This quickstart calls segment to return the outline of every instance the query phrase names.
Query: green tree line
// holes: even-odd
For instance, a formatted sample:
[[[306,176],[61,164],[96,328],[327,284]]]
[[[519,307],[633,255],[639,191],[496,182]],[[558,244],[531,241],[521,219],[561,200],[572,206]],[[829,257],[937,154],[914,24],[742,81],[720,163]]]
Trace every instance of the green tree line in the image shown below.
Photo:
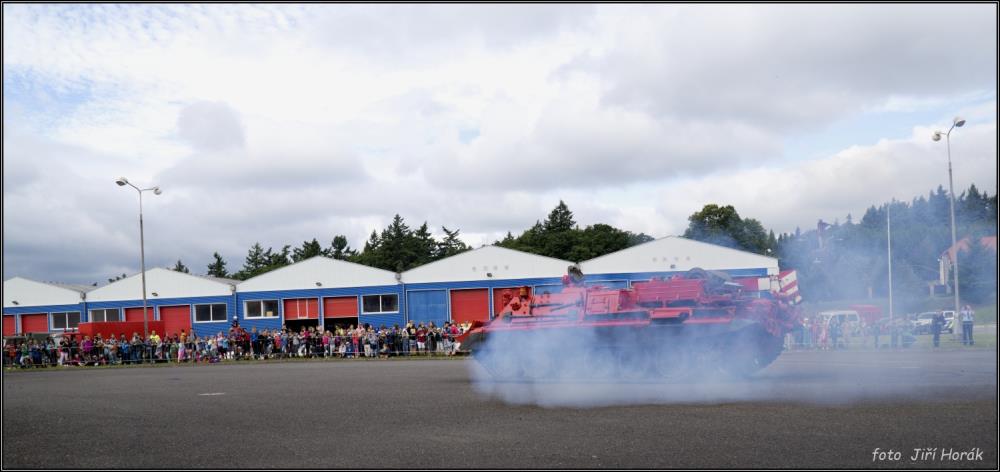
[[[435,238],[426,222],[412,229],[398,213],[385,229],[373,230],[361,251],[351,248],[345,235],[335,235],[328,246],[324,247],[317,238],[302,242],[300,246],[285,245],[277,249],[256,243],[249,248],[242,267],[232,271],[219,252],[213,253],[213,260],[207,266],[207,276],[243,280],[316,256],[324,256],[397,272],[402,272],[424,264],[455,255],[471,249],[460,237],[460,231],[441,226],[443,235]],[[566,204],[561,200],[544,221],[539,221],[516,237],[510,231],[504,239],[494,243],[500,246],[577,262],[613,252],[637,244],[653,240],[649,235],[621,230],[605,224],[596,224],[580,228]],[[188,268],[179,259],[172,269],[188,273]]]
[[[797,270],[800,290],[804,298],[815,301],[888,297],[888,222],[891,218],[893,294],[901,299],[919,300],[930,294],[934,281],[939,280],[939,257],[951,246],[949,194],[940,186],[926,196],[869,207],[858,223],[848,213],[843,223],[818,221],[816,229],[783,233],[776,237],[773,231],[766,231],[758,220],[741,217],[734,207],[709,204],[690,216],[685,237],[779,258],[780,268]],[[978,303],[996,298],[997,253],[977,243],[969,245],[971,250],[959,253],[960,294],[969,302]],[[955,199],[957,240],[967,237],[978,242],[983,236],[997,236],[997,197],[982,193],[973,185]]]
[[[776,257],[782,269],[797,269],[802,295],[816,301],[887,296],[888,291],[887,216],[891,213],[892,226],[894,294],[902,297],[928,294],[929,281],[938,280],[938,258],[951,245],[948,192],[939,187],[926,196],[869,207],[858,223],[849,213],[843,222],[818,222],[816,229],[776,235],[755,218],[741,217],[732,205],[707,204],[689,217],[684,237]],[[316,238],[295,247],[284,245],[278,250],[255,243],[249,250],[241,268],[228,270],[226,261],[216,252],[207,268],[210,276],[243,280],[318,255],[398,272],[470,250],[458,232],[442,226],[443,236],[434,238],[426,222],[413,229],[397,214],[385,229],[373,231],[361,250],[351,249],[345,236],[336,234],[325,248]],[[578,262],[653,240],[650,236],[599,223],[580,228],[567,204],[561,201],[546,217],[517,235],[510,232],[495,245],[531,253]],[[997,196],[982,193],[974,185],[957,197],[955,207],[958,239],[997,235]],[[975,303],[996,295],[996,253],[973,243],[971,250],[959,254],[959,273],[963,296]],[[188,270],[179,259],[174,270]]]
[[[779,235],[777,251],[782,267],[796,269],[803,296],[816,301],[878,297],[887,297],[889,287],[888,224],[891,220],[892,278],[894,296],[902,300],[923,298],[929,295],[934,281],[939,280],[939,258],[951,245],[951,230],[948,192],[939,186],[925,197],[919,196],[908,202],[898,201],[869,207],[858,223],[848,214],[843,223],[836,219],[833,223],[819,222],[816,229]],[[973,185],[956,197],[955,210],[957,241],[967,237],[976,242],[969,251],[959,253],[960,294],[969,302],[979,303],[996,297],[996,252],[978,244],[983,236],[997,236],[997,196],[982,193]]]

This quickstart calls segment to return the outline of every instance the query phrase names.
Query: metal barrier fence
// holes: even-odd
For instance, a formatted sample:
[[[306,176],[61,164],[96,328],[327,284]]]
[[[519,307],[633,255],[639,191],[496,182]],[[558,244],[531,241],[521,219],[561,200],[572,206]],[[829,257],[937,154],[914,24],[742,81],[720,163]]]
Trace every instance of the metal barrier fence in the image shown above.
[[[462,344],[450,340],[446,335],[440,342],[418,343],[414,338],[399,338],[391,344],[383,338],[369,340],[333,337],[329,344],[314,342],[292,342],[276,343],[270,338],[253,342],[237,342],[228,338],[221,344],[213,344],[206,340],[184,343],[164,342],[156,345],[146,343],[136,344],[130,343],[84,349],[80,347],[65,347],[42,344],[28,344],[26,349],[23,343],[3,346],[3,364],[5,368],[75,365],[127,365],[175,363],[212,363],[237,360],[317,358],[362,359],[366,358],[451,356],[468,353],[460,350]],[[905,332],[875,335],[851,335],[834,338],[805,334],[801,331],[794,331],[785,335],[784,346],[785,350],[848,350],[908,348],[916,345],[925,346],[931,345],[931,334],[917,337]],[[940,334],[939,344],[943,347],[963,346],[960,335]],[[996,345],[994,324],[991,332],[992,336],[984,340],[992,346]]]
[[[364,358],[453,356],[468,353],[459,350],[461,343],[446,341],[434,344],[413,342],[388,344],[379,342],[372,343],[348,341],[336,344],[307,343],[276,345],[272,342],[244,343],[232,343],[226,347],[209,345],[205,343],[183,343],[162,343],[156,345],[142,344],[136,345],[95,347],[88,349],[80,347],[55,347],[36,345],[25,349],[20,345],[3,351],[3,364],[5,368],[65,366],[126,365],[175,363],[213,363],[225,361],[277,359],[320,358],[364,359]]]
[[[867,349],[889,349],[933,346],[933,334],[922,334],[916,335],[908,331],[902,331],[894,333],[866,334],[858,334],[836,337],[817,335],[813,333],[804,334],[800,331],[794,331],[785,335],[784,346],[786,350],[828,350]],[[961,332],[955,333],[940,333],[938,341],[939,347],[960,347],[965,345]],[[994,333],[977,331],[972,334],[973,346],[978,336],[980,345],[984,342],[992,346],[996,345],[995,329]]]

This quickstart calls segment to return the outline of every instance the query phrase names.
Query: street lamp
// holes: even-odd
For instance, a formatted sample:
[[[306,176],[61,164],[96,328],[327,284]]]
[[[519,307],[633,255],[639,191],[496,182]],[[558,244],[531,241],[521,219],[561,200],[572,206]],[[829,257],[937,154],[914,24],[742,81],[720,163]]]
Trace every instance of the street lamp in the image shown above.
[[[888,270],[888,276],[889,318],[890,326],[893,326],[894,318],[893,295],[892,268],[891,239],[891,209],[892,201],[887,206],[887,248]]]
[[[955,214],[954,206],[955,204],[955,195],[953,185],[952,168],[950,152],[950,134],[956,127],[960,127],[965,124],[965,120],[957,116],[953,120],[953,124],[946,134],[936,130],[932,136],[933,141],[940,141],[942,134],[946,136],[948,159],[949,185],[951,198],[950,199],[950,213],[952,249],[954,249],[954,254],[949,255],[953,257],[952,264],[954,290],[955,316],[958,316],[960,309],[958,270],[958,249],[956,246],[956,237]]]
[[[144,260],[144,238],[143,229],[142,206],[142,193],[146,191],[152,191],[154,195],[159,195],[163,193],[158,186],[142,189],[128,181],[127,177],[121,177],[115,181],[117,185],[122,186],[128,185],[136,189],[139,195],[139,212],[140,234],[140,253],[141,273],[142,287],[143,309],[144,337],[148,337],[148,324],[146,288],[146,284]]]

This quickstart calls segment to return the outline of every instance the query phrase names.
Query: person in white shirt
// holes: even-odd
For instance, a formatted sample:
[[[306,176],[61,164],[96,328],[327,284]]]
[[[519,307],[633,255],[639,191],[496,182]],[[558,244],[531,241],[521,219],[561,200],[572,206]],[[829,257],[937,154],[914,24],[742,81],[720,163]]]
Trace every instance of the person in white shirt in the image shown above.
[[[974,315],[974,311],[972,310],[970,305],[967,305],[960,311],[959,316],[962,327],[962,341],[963,345],[974,345],[973,335]]]

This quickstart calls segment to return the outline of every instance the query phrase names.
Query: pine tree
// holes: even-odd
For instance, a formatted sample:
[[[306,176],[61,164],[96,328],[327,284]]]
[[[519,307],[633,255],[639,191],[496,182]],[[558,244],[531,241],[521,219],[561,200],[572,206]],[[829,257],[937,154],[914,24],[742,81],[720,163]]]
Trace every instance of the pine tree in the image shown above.
[[[330,248],[327,250],[325,256],[340,260],[348,260],[357,256],[357,252],[349,246],[346,236],[340,235],[336,235],[332,240]]]
[[[416,259],[416,246],[409,241],[412,236],[412,232],[400,215],[396,214],[388,227],[382,231],[380,248],[376,254],[376,267],[392,271],[400,272],[409,268],[412,261]]]
[[[437,246],[435,258],[438,259],[449,257],[460,253],[470,249],[468,245],[459,239],[459,234],[460,230],[451,231],[442,225],[442,229],[445,234],[444,238]],[[513,239],[512,235],[508,231],[507,238]]]
[[[259,242],[253,245],[249,250],[242,269],[233,276],[240,280],[245,280],[265,272],[269,262],[268,258]]]
[[[569,210],[567,205],[561,199],[558,205],[551,211],[543,225],[545,232],[549,234],[553,234],[572,230],[576,224],[573,218],[573,213]]]
[[[380,267],[378,264],[378,255],[381,251],[382,241],[377,231],[373,229],[371,234],[362,251],[357,258],[357,262],[373,267]]]
[[[306,259],[325,254],[319,242],[315,238],[310,241],[304,241],[301,247],[293,249],[292,259],[295,263]]]
[[[968,250],[959,252],[959,275],[960,295],[963,300],[974,303],[979,304],[996,297],[997,277],[997,254],[983,245],[980,237],[973,236],[968,239]]]
[[[629,231],[627,231],[628,237],[628,247],[634,246],[656,240],[651,236],[647,235],[644,233],[640,233],[636,234]]]
[[[281,252],[273,252],[270,246],[265,253],[265,257],[267,261],[267,265],[264,272],[266,272],[291,264],[290,257],[291,248],[289,244],[282,247]]]
[[[226,269],[226,263],[218,252],[214,252],[213,255],[214,261],[207,266],[207,275],[214,277],[223,278],[228,278],[229,276]]]
[[[179,258],[175,265],[171,270],[172,270],[184,273],[190,273],[189,269],[184,265],[180,259]]]
[[[431,262],[437,259],[437,252],[438,242],[434,239],[429,230],[427,223],[425,221],[417,230],[413,232],[410,239],[413,255],[413,260],[409,261],[406,270],[421,265]]]

